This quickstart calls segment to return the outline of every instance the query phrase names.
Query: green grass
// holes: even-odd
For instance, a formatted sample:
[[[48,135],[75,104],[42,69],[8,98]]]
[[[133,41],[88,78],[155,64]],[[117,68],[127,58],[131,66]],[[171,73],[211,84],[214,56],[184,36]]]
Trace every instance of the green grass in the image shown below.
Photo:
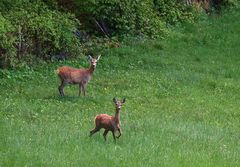
[[[173,34],[166,41],[132,40],[125,41],[123,48],[104,50],[93,78],[87,88],[87,97],[78,97],[78,86],[72,86],[66,87],[66,97],[60,98],[57,89],[59,82],[54,70],[65,63],[75,67],[88,65],[84,57],[76,61],[66,62],[50,65],[46,64],[34,70],[28,69],[5,71],[1,70],[0,91],[0,166],[89,166],[145,166],[202,166],[240,166],[240,79],[240,37],[240,12],[232,12],[221,17],[207,20],[199,25],[189,26]],[[112,136],[108,134],[106,143],[102,136],[103,131],[89,138],[89,131],[94,127],[93,120],[96,114],[103,113],[114,114],[114,106],[111,99],[115,96],[119,97],[126,97],[126,102],[121,109],[121,118],[123,134],[115,145]]]

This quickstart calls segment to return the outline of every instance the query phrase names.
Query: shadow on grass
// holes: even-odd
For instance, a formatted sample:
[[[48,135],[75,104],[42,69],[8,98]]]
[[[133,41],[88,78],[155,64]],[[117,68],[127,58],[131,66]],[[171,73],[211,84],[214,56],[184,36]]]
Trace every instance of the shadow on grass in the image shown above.
[[[98,103],[99,101],[99,99],[97,99],[91,96],[71,96],[65,95],[67,96],[62,97],[58,95],[51,95],[43,97],[40,99],[46,100],[50,100],[62,102],[70,102],[74,103],[78,102],[82,101],[80,102],[84,102],[89,103],[87,102]]]

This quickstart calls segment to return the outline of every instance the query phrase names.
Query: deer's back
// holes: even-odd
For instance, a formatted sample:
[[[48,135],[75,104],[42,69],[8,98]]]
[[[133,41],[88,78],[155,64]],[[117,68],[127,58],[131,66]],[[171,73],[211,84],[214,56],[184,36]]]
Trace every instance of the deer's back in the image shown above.
[[[114,123],[114,117],[106,114],[100,114],[96,116],[95,119],[96,125],[102,127],[100,128],[104,128],[107,129],[112,130],[112,127]]]
[[[63,66],[63,67],[58,68],[57,72],[60,79],[68,83],[76,84],[86,80],[88,79],[87,75],[87,71],[84,69],[79,69],[67,66]]]

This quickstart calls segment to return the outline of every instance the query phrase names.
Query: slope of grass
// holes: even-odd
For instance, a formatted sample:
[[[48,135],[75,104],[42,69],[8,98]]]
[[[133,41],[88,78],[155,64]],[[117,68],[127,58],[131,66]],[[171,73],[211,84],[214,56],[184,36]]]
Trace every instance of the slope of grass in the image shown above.
[[[167,41],[128,40],[122,48],[105,50],[102,55],[93,78],[87,88],[88,95],[84,97],[78,97],[78,86],[72,86],[66,87],[66,98],[59,97],[57,89],[59,82],[54,71],[58,66],[65,64],[73,66],[87,66],[86,60],[82,58],[77,61],[66,62],[50,65],[46,65],[34,70],[28,69],[9,71],[1,71],[0,92],[0,166],[150,166],[240,166],[240,102],[240,81],[239,77],[240,71],[240,37],[240,12],[234,12],[215,19],[211,19],[199,25],[185,27],[184,33],[175,33]],[[90,130],[94,127],[93,120],[95,115],[101,113],[114,114],[114,107],[112,101],[113,96],[126,97],[126,102],[122,108],[121,115],[123,134],[115,145],[110,133],[107,137],[107,142],[103,141],[102,131],[91,138],[88,137]]]

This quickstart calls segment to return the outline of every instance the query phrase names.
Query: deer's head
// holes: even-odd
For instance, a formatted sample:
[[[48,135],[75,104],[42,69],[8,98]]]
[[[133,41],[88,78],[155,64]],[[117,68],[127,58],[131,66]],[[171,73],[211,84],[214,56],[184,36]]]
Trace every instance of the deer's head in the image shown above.
[[[101,55],[100,55],[96,58],[91,58],[93,57],[89,55],[88,58],[90,62],[92,67],[95,69],[98,61],[100,59]]]
[[[124,102],[125,104],[125,98],[121,99],[122,100],[117,100],[115,96],[113,99],[113,101],[115,105],[116,109],[120,110],[122,105],[123,105]]]

